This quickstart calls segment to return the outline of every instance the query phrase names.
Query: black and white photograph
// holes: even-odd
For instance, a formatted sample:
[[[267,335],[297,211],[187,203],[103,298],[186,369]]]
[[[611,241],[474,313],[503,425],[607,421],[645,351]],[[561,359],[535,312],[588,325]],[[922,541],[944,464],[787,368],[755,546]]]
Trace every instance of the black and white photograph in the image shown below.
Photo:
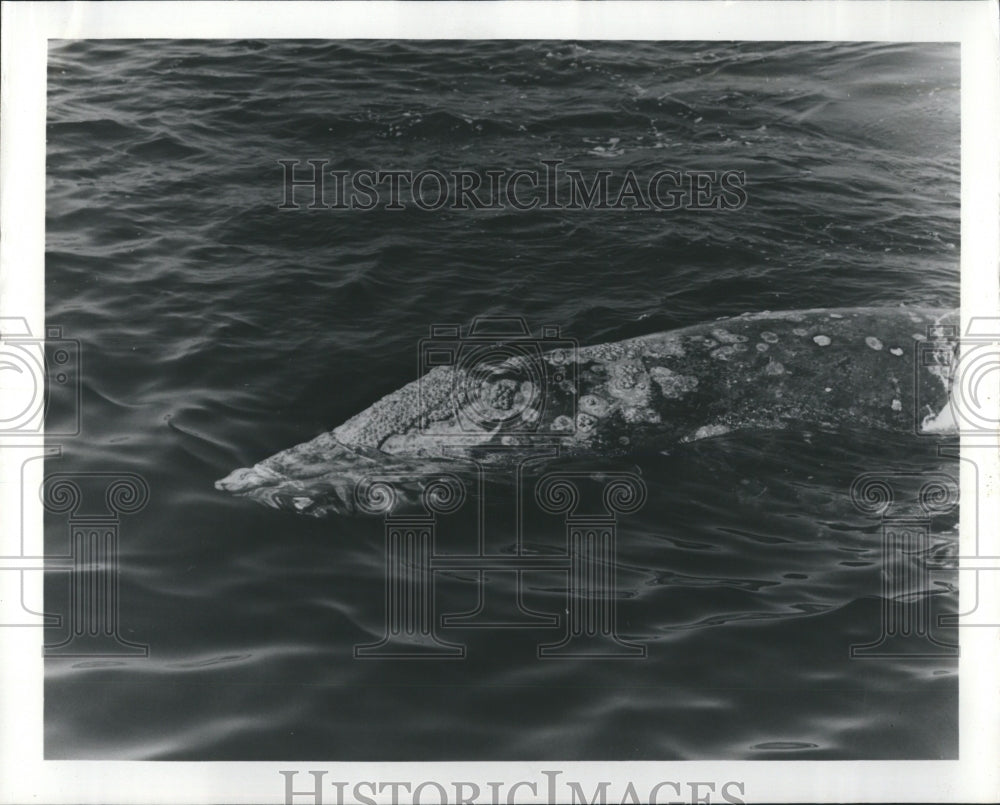
[[[4,690],[30,671],[39,696],[22,699],[37,769],[88,769],[54,788],[0,776],[0,800],[127,802],[721,802],[788,801],[991,801],[997,793],[995,699],[976,703],[999,630],[996,504],[998,345],[995,160],[981,162],[988,205],[970,213],[979,129],[996,133],[996,97],[970,102],[970,59],[996,52],[996,18],[980,42],[969,32],[997,3],[955,3],[957,23],[939,37],[920,28],[947,4],[915,3],[911,34],[864,36],[863,13],[884,3],[828,3],[847,19],[840,34],[754,27],[692,37],[649,4],[697,16],[699,3],[592,3],[577,37],[539,23],[496,38],[469,22],[475,5],[500,18],[536,4],[262,3],[281,35],[268,35],[229,8],[200,30],[197,3],[83,5],[80,24],[46,36],[34,58],[37,186],[22,185],[5,104],[4,261],[4,291],[0,348],[3,502],[2,631],[33,647],[27,664],[3,654]],[[914,776],[898,788],[833,787],[840,768],[891,769],[871,761],[906,761]],[[191,763],[265,770],[255,792],[197,781]],[[161,6],[193,17],[189,35],[138,23],[126,6]],[[402,35],[395,16],[419,5],[429,14],[418,35]],[[156,790],[99,777],[104,766],[158,779]],[[615,26],[613,7],[649,13],[649,31]],[[552,16],[570,16],[571,3],[541,3]],[[102,36],[101,17],[131,20]],[[5,729],[2,754],[20,752]]]

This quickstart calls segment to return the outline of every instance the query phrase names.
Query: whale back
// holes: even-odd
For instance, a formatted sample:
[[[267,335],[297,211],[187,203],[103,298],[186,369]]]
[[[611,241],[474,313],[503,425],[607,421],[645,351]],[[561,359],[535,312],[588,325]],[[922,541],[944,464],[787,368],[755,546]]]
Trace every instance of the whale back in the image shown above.
[[[585,444],[608,446],[632,437],[620,426],[634,423],[636,432],[661,432],[678,441],[689,441],[743,429],[775,429],[796,421],[829,428],[845,425],[896,431],[911,430],[948,403],[950,363],[923,365],[918,357],[929,332],[943,334],[942,326],[958,318],[944,310],[858,309],[749,314],[666,333],[580,349],[583,394],[579,399],[576,439]],[[948,349],[956,347],[953,335]]]
[[[750,314],[621,341],[582,347],[574,352],[562,348],[524,359],[547,364],[530,372],[507,361],[478,378],[462,367],[439,367],[382,399],[332,432],[339,443],[359,448],[373,448],[392,455],[435,456],[463,445],[500,444],[515,446],[556,439],[565,452],[625,450],[653,435],[685,442],[744,428],[776,428],[794,420],[829,427],[847,424],[901,432],[946,405],[949,382],[944,365],[920,366],[916,356],[929,331],[956,318],[946,310],[894,308],[855,308]]]

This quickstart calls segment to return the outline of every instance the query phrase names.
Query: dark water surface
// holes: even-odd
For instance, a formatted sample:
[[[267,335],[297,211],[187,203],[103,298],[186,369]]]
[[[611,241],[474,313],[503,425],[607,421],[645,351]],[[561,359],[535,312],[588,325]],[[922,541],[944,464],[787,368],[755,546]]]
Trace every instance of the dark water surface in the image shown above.
[[[956,757],[958,666],[951,658],[850,659],[849,646],[878,638],[883,579],[928,570],[929,587],[908,590],[902,608],[930,599],[935,614],[956,609],[957,513],[936,520],[924,552],[882,557],[880,523],[852,507],[848,491],[859,472],[956,472],[925,438],[860,431],[737,434],[607,463],[643,475],[648,503],[618,525],[618,626],[623,638],[648,647],[643,660],[537,660],[534,647],[559,640],[560,629],[441,629],[442,639],[468,646],[465,660],[355,660],[351,650],[383,635],[384,528],[378,518],[311,519],[266,509],[216,491],[212,481],[332,427],[417,376],[417,345],[432,324],[516,314],[589,344],[674,328],[744,311],[907,304],[957,307],[959,295],[959,55],[957,46],[847,43],[274,42],[92,41],[52,44],[49,63],[46,313],[83,351],[82,428],[48,472],[137,472],[151,488],[149,506],[121,521],[121,633],[151,649],[149,658],[46,660],[46,753],[48,758],[414,760],[519,759],[816,759]],[[582,171],[745,170],[748,204],[735,211],[548,210],[405,211],[282,210],[282,159],[327,159],[335,169],[535,170],[545,158]],[[540,570],[523,576],[525,601],[539,611],[565,615],[565,575]],[[474,607],[478,589],[475,573],[438,573],[437,603],[442,614]],[[509,550],[515,538],[501,525],[511,502],[501,489],[489,504],[495,550]],[[541,522],[524,538],[540,552],[560,543],[562,525]],[[46,609],[65,612],[66,577],[49,577]],[[47,518],[48,549],[65,548],[66,518]],[[440,525],[457,546],[468,523],[460,513]],[[513,576],[488,573],[493,592],[512,593]]]

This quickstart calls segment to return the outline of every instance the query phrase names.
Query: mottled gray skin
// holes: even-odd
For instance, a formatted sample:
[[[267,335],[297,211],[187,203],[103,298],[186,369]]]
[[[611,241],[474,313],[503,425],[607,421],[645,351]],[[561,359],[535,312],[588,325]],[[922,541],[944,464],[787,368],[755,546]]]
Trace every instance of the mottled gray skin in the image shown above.
[[[918,366],[917,347],[932,325],[958,322],[954,312],[900,307],[755,313],[614,343],[582,347],[573,355],[561,350],[544,353],[533,376],[549,379],[543,387],[526,379],[525,365],[511,364],[473,382],[461,369],[441,366],[380,400],[331,432],[270,457],[251,468],[239,469],[216,483],[217,488],[273,505],[316,515],[354,510],[354,487],[365,475],[387,472],[403,477],[435,472],[486,446],[507,446],[500,454],[517,461],[518,448],[557,441],[561,454],[603,456],[631,452],[652,441],[660,445],[692,441],[746,429],[778,429],[796,423],[829,428],[860,427],[902,432],[941,422],[934,417],[947,408],[951,379],[946,365]],[[572,370],[561,374],[577,380],[552,381],[562,366]]]

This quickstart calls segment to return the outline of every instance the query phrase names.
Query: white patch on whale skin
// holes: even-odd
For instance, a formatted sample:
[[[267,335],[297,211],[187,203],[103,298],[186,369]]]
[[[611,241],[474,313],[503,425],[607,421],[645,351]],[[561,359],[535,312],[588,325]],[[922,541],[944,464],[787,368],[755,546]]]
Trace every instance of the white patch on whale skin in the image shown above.
[[[831,340],[828,336],[824,335],[818,335],[813,338],[813,340],[816,344],[822,347],[828,346],[831,342]]]
[[[572,431],[574,426],[573,420],[569,416],[561,415],[555,418],[552,423],[552,429],[555,431]]]
[[[568,364],[575,357],[570,350],[560,348],[556,348],[544,354],[544,359],[551,364],[555,366],[562,366]]]
[[[730,428],[721,424],[716,424],[712,425],[707,425],[699,427],[695,432],[681,439],[682,442],[690,442],[712,437],[726,434],[730,432]]]
[[[389,437],[380,445],[379,450],[389,455],[416,456],[426,457],[434,455],[438,450],[443,435],[463,435],[463,444],[482,444],[490,441],[495,432],[454,426],[446,428],[431,430],[420,430],[403,434],[395,434]]]
[[[716,328],[710,331],[712,335],[719,343],[726,344],[733,344],[745,342],[749,339],[743,335],[734,334],[722,328]]]
[[[658,423],[662,420],[658,413],[647,407],[623,406],[621,412],[624,420],[629,423]]]
[[[579,405],[580,409],[589,415],[596,417],[601,417],[607,414],[611,407],[607,400],[593,394],[587,394],[580,398]]]
[[[889,352],[893,355],[898,357],[903,355],[903,350],[899,348],[894,347],[889,350]]]
[[[950,401],[937,413],[932,413],[925,417],[921,422],[920,431],[923,433],[952,433],[957,432],[957,424],[954,417],[953,407]]]
[[[651,357],[685,357],[685,352],[683,346],[682,337],[673,333],[661,334],[663,333],[636,338],[635,341],[643,347],[645,353]]]
[[[874,350],[879,351],[883,349],[883,345],[881,341],[876,337],[872,336],[865,337],[865,342],[867,346]]]
[[[610,377],[606,385],[607,393],[618,400],[623,407],[647,407],[651,398],[651,379],[640,362],[622,361],[609,365]]]
[[[656,366],[650,369],[650,375],[655,383],[660,387],[663,397],[667,399],[677,399],[696,388],[699,380],[693,376],[678,374],[665,367]]]
[[[929,351],[934,363],[923,367],[940,382],[947,393],[947,402],[936,414],[929,406],[925,406],[930,413],[921,420],[920,433],[958,433],[956,410],[960,400],[959,391],[954,381],[954,367],[958,360],[957,350],[954,345],[950,352],[936,349]]]
[[[954,367],[958,357],[954,350],[950,352],[934,349],[929,352],[933,362],[924,366],[928,373],[937,378],[945,390],[951,392]],[[947,354],[949,358],[943,356]]]
[[[746,346],[742,343],[730,343],[713,350],[710,354],[712,358],[720,360],[728,361],[731,356],[741,352],[746,351]]]
[[[522,409],[528,400],[521,391],[518,383],[514,379],[505,378],[497,381],[487,379],[480,384],[479,388],[474,390],[480,416],[492,420],[498,420],[508,418],[514,409]]]

